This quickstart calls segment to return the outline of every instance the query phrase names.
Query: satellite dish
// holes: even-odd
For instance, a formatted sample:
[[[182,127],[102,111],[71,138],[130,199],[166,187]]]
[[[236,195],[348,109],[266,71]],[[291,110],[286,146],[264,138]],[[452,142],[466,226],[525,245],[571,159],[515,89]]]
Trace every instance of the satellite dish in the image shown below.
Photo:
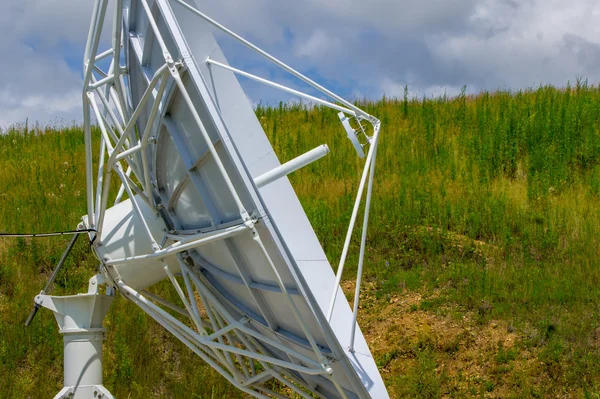
[[[380,121],[316,83],[201,13],[190,0],[115,0],[111,49],[97,51],[109,0],[96,0],[84,58],[84,116],[87,181],[87,213],[83,221],[101,263],[97,281],[121,292],[243,392],[259,397],[288,397],[270,389],[274,379],[300,397],[351,398],[386,398],[388,393],[356,320]],[[337,275],[333,271],[286,175],[326,155],[330,149],[324,145],[281,165],[237,79],[236,73],[339,111],[341,123],[359,156],[366,159]],[[327,101],[283,86],[230,66],[210,31],[215,27],[329,97]],[[339,285],[365,185],[367,189],[354,308],[350,308]],[[151,285],[166,279],[170,280],[180,301],[176,304],[154,294]],[[91,114],[101,130],[98,170],[92,170]],[[112,191],[114,175],[119,178],[120,188]],[[43,294],[35,302],[46,307]],[[91,383],[101,386],[101,376]],[[97,287],[87,295],[99,295]]]

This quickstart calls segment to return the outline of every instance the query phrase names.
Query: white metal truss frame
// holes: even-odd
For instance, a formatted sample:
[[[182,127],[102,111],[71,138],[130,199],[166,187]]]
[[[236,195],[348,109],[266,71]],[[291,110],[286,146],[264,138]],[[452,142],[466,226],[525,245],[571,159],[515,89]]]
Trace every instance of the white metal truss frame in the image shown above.
[[[102,268],[119,290],[191,349],[239,389],[257,397],[286,397],[264,386],[266,381],[274,379],[302,397],[319,396],[295,372],[322,376],[332,381],[342,398],[347,396],[333,374],[327,358],[309,331],[271,259],[255,226],[256,221],[245,208],[183,83],[180,73],[183,63],[173,59],[166,46],[147,0],[140,0],[164,57],[164,63],[152,77],[137,106],[133,107],[127,84],[127,68],[120,63],[125,37],[123,30],[123,0],[114,0],[114,11],[111,49],[98,53],[102,27],[110,0],[95,0],[84,58],[84,80],[83,91],[88,227],[97,229],[95,235],[100,240],[107,208],[113,170],[121,180],[115,203],[121,202],[124,192],[131,198],[138,196],[154,211],[159,207],[151,180],[146,148],[153,141],[152,130],[161,114],[168,85],[175,85],[191,112],[223,179],[239,210],[239,223],[192,235],[181,232],[166,232],[162,240],[155,240],[137,202],[132,200],[133,209],[152,245],[153,253],[117,259],[105,259]],[[277,290],[283,293],[292,313],[301,327],[318,362],[286,346],[278,340],[249,327],[247,318],[237,319],[223,305],[223,299],[210,289],[203,274],[193,270],[187,263],[195,248],[215,241],[224,240],[245,232],[251,234],[267,260],[277,280]],[[358,121],[358,130],[349,131],[350,125],[343,124],[349,136],[363,134],[367,143],[359,147],[369,147],[339,265],[327,318],[331,319],[354,228],[366,186],[366,193],[354,306],[354,320],[350,327],[353,336],[347,346],[353,351],[368,221],[380,127],[379,120],[268,54],[181,0],[155,0],[161,14],[170,10],[171,4],[183,7],[329,97],[335,102],[330,102],[250,74],[211,59],[206,60],[208,66],[222,68],[336,110]],[[173,303],[146,291],[138,292],[106,271],[112,265],[164,258],[176,254],[182,271],[180,277],[176,277],[165,262],[164,269],[180,300],[180,304]],[[318,148],[254,179],[256,186],[260,187],[325,155],[329,149]],[[101,134],[98,167],[95,175],[92,165],[92,112]],[[151,109],[143,132],[138,131],[136,122],[147,105]],[[285,353],[289,361],[272,355],[266,347],[272,347]],[[361,121],[372,124],[373,132],[369,137]],[[249,290],[256,289],[240,272],[241,280]],[[111,61],[108,70],[103,70],[101,65]],[[165,310],[187,318],[186,322]],[[166,246],[167,240],[176,242]]]

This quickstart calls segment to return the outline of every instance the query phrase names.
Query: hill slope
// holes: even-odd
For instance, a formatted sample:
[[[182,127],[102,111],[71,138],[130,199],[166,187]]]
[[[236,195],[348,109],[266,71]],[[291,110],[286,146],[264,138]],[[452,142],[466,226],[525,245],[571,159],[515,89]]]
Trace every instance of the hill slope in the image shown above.
[[[524,92],[499,92],[445,99],[387,99],[362,105],[383,122],[370,226],[365,289],[360,320],[393,397],[596,397],[600,392],[600,269],[598,265],[600,221],[600,89],[580,83],[564,90],[546,87]],[[30,130],[24,126],[0,134],[0,231],[39,232],[74,228],[85,211],[83,137],[80,128]],[[43,311],[28,330],[22,326],[35,294],[40,290],[69,238],[0,239],[0,397],[49,397],[60,389],[62,377],[62,343],[50,311]],[[282,162],[325,142],[333,149],[330,155],[290,177],[332,264],[337,263],[357,184],[361,163],[347,139],[334,112],[283,105],[279,107],[259,107],[256,112]],[[108,341],[105,350],[105,385],[119,397],[242,397],[226,382],[130,303],[118,297],[106,321]],[[97,264],[82,239],[58,279],[54,294],[70,294],[83,291]],[[357,243],[353,244],[347,279],[356,269]],[[351,294],[352,281],[343,283]]]

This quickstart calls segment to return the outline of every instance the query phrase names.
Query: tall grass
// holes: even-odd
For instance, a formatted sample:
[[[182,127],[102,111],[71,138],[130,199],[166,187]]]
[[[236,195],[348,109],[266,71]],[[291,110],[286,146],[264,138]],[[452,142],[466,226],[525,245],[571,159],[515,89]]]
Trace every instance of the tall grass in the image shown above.
[[[535,352],[542,367],[525,376],[514,372],[516,392],[550,392],[551,387],[541,386],[536,372],[551,375],[564,392],[597,392],[600,381],[600,354],[596,331],[600,324],[600,270],[598,266],[600,222],[600,88],[580,81],[563,89],[546,86],[526,91],[485,93],[447,98],[386,98],[360,105],[383,121],[372,207],[366,275],[382,299],[406,290],[437,294],[428,301],[431,312],[450,303],[462,312],[475,312],[481,324],[493,319],[507,321],[524,336],[517,350]],[[47,231],[73,228],[85,212],[83,136],[79,127],[41,131],[20,127],[0,134],[0,231]],[[7,397],[47,397],[60,389],[62,344],[51,314],[43,311],[28,330],[21,325],[68,238],[0,240],[0,376],[0,392]],[[332,264],[337,264],[362,165],[332,110],[283,104],[274,107],[258,106],[256,113],[282,162],[325,142],[333,150],[327,157],[289,176]],[[105,383],[112,392],[121,396],[190,397],[235,397],[238,393],[130,303],[118,298],[107,319],[108,343],[105,347]],[[428,350],[415,358],[423,370],[400,378],[385,376],[390,386],[407,396],[441,396],[454,381],[435,374],[436,355]],[[85,244],[81,241],[57,282],[56,294],[81,292],[98,265]],[[347,278],[356,270],[357,241],[348,262]]]

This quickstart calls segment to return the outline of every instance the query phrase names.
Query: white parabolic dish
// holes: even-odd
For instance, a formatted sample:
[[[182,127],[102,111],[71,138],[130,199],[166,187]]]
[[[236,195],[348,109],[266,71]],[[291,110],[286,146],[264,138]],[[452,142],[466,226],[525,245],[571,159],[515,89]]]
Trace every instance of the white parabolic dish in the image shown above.
[[[211,24],[190,9],[195,4],[169,0],[116,2],[112,52],[98,53],[98,42],[107,1],[97,0],[86,52],[85,78],[87,87],[84,98],[88,125],[90,109],[95,113],[102,131],[101,154],[96,191],[88,182],[88,217],[83,218],[88,227],[99,230],[93,245],[108,278],[122,292],[239,388],[260,398],[275,395],[267,381],[275,380],[291,394],[332,398],[385,398],[389,396],[360,328],[352,339],[353,313],[341,290],[333,290],[339,283],[287,177],[266,181],[257,178],[281,165],[232,70],[211,33]],[[153,295],[148,287],[166,278],[172,282],[180,300],[175,304]],[[116,172],[123,184],[113,207],[107,207],[112,171]],[[108,54],[114,59],[106,73],[88,72]],[[374,149],[379,130],[378,121],[352,106],[349,116],[367,116],[376,123]],[[332,291],[338,296],[330,313]],[[352,138],[357,150],[363,151],[359,142]],[[370,152],[366,163],[373,159],[375,151]],[[124,191],[130,199],[120,201]],[[321,147],[319,157],[329,151]]]

